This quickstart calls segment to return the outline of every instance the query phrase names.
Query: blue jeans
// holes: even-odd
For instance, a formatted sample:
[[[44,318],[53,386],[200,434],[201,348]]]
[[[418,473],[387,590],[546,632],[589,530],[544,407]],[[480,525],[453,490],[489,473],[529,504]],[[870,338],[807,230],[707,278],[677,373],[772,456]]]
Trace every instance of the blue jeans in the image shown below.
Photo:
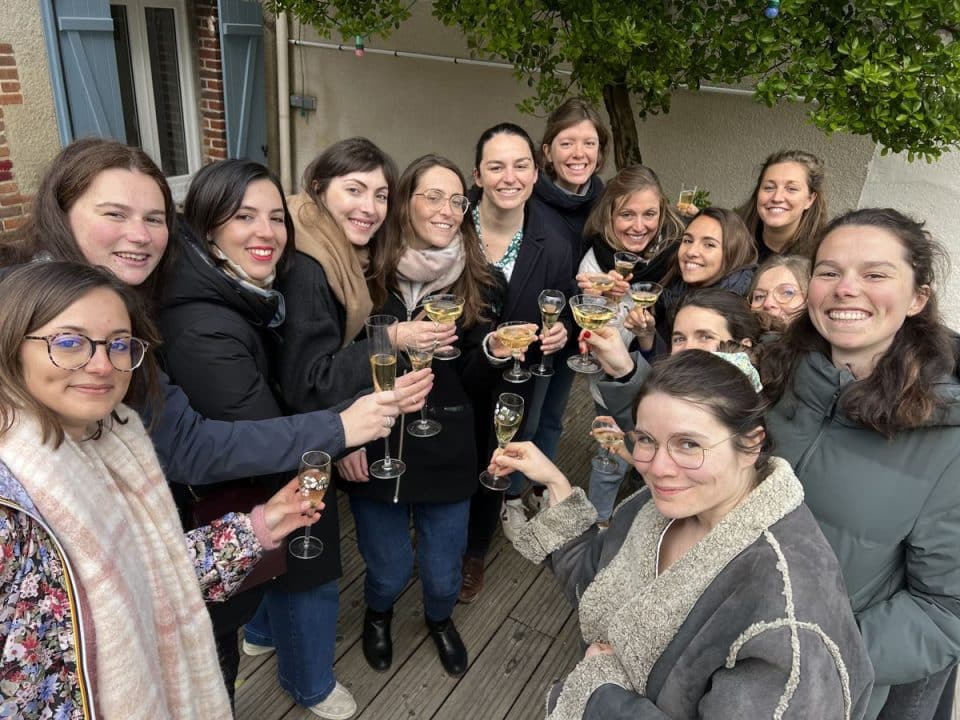
[[[554,375],[547,378],[533,377],[536,385],[525,429],[519,440],[531,440],[549,459],[553,460],[563,429],[563,417],[573,382],[576,373],[566,365],[566,353],[558,353],[554,358]],[[515,472],[511,477],[511,485],[506,495],[516,496],[522,493],[526,478],[521,472]]]
[[[335,687],[336,681],[333,671],[336,630],[339,602],[339,592],[337,580],[304,591],[289,592],[270,585],[255,615],[245,626],[245,639],[254,644],[274,647],[276,653],[279,683],[300,705],[310,706],[324,700]]]
[[[598,521],[604,522],[609,520],[615,505],[618,492],[629,466],[625,460],[615,453],[611,453],[609,457],[617,463],[617,469],[612,472],[603,472],[591,467],[588,490],[588,498],[597,510],[598,514]],[[598,447],[596,456],[600,456],[604,452]]]
[[[377,612],[385,612],[391,609],[412,575],[414,558],[409,529],[411,513],[417,535],[417,560],[424,598],[425,615],[429,620],[440,621],[451,617],[460,590],[462,560],[466,547],[470,499],[454,503],[427,503],[397,504],[351,496],[350,503],[355,522],[360,553],[366,565],[365,600],[368,608]]]

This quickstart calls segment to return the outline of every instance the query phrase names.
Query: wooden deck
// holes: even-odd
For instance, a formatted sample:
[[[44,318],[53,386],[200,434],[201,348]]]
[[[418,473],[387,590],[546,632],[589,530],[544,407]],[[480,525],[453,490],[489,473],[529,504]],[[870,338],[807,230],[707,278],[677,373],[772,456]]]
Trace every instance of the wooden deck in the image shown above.
[[[415,579],[397,601],[392,628],[394,651],[393,667],[386,673],[373,672],[364,661],[360,642],[363,613],[363,564],[357,549],[355,531],[347,504],[341,505],[343,567],[335,669],[338,680],[350,689],[359,705],[356,717],[365,720],[408,720],[432,718],[447,720],[515,720],[543,717],[544,695],[552,680],[565,675],[580,657],[577,617],[561,594],[551,573],[526,561],[499,534],[488,556],[484,590],[472,605],[458,605],[453,616],[469,652],[470,668],[459,680],[445,675],[424,625],[420,582]],[[237,720],[289,720],[315,718],[306,708],[297,706],[277,682],[274,654],[242,658],[236,702]],[[565,430],[557,457],[558,465],[578,484],[586,482],[595,445],[588,435],[595,410],[584,377],[576,380],[566,413]]]

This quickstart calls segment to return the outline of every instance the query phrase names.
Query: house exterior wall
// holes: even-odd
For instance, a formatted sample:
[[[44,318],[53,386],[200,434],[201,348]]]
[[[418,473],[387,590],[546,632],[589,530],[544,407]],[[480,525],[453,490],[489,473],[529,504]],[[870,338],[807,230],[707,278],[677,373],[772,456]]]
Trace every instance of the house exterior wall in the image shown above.
[[[15,230],[24,222],[45,167],[61,148],[54,113],[53,96],[47,62],[39,4],[36,0],[5,0],[4,22],[0,24],[0,221],[3,233]]]
[[[199,94],[200,128],[202,148],[202,164],[227,158],[227,144],[222,75],[222,59],[219,32],[217,0],[196,0],[193,4],[195,36],[193,40],[197,56],[196,66],[199,77]]]

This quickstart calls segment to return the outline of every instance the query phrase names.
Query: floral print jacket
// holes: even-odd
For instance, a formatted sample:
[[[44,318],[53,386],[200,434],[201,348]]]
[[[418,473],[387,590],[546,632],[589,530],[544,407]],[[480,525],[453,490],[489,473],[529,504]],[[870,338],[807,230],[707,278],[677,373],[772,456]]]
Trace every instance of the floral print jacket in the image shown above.
[[[83,637],[77,615],[76,584],[68,560],[18,483],[0,462],[0,640],[0,719],[84,720],[92,717],[90,691],[83,666]],[[263,554],[247,514],[231,513],[207,526],[185,532],[185,541],[206,601],[223,601],[238,587]]]

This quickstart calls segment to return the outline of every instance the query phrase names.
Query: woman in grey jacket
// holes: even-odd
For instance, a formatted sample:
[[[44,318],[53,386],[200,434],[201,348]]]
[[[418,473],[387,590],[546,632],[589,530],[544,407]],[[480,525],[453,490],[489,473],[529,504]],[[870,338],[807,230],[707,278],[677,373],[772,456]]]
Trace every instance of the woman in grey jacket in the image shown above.
[[[648,486],[621,504],[604,533],[596,529],[594,508],[531,443],[513,443],[493,459],[499,470],[519,470],[548,486],[551,505],[528,523],[514,544],[529,560],[548,560],[578,613],[586,655],[571,673],[551,689],[547,702],[548,720],[762,717],[862,719],[873,683],[870,663],[847,600],[836,559],[804,502],[802,488],[786,461],[769,457],[762,403],[749,377],[732,363],[749,365],[744,354],[720,357],[698,349],[673,355],[654,366],[634,405],[633,460]]]

